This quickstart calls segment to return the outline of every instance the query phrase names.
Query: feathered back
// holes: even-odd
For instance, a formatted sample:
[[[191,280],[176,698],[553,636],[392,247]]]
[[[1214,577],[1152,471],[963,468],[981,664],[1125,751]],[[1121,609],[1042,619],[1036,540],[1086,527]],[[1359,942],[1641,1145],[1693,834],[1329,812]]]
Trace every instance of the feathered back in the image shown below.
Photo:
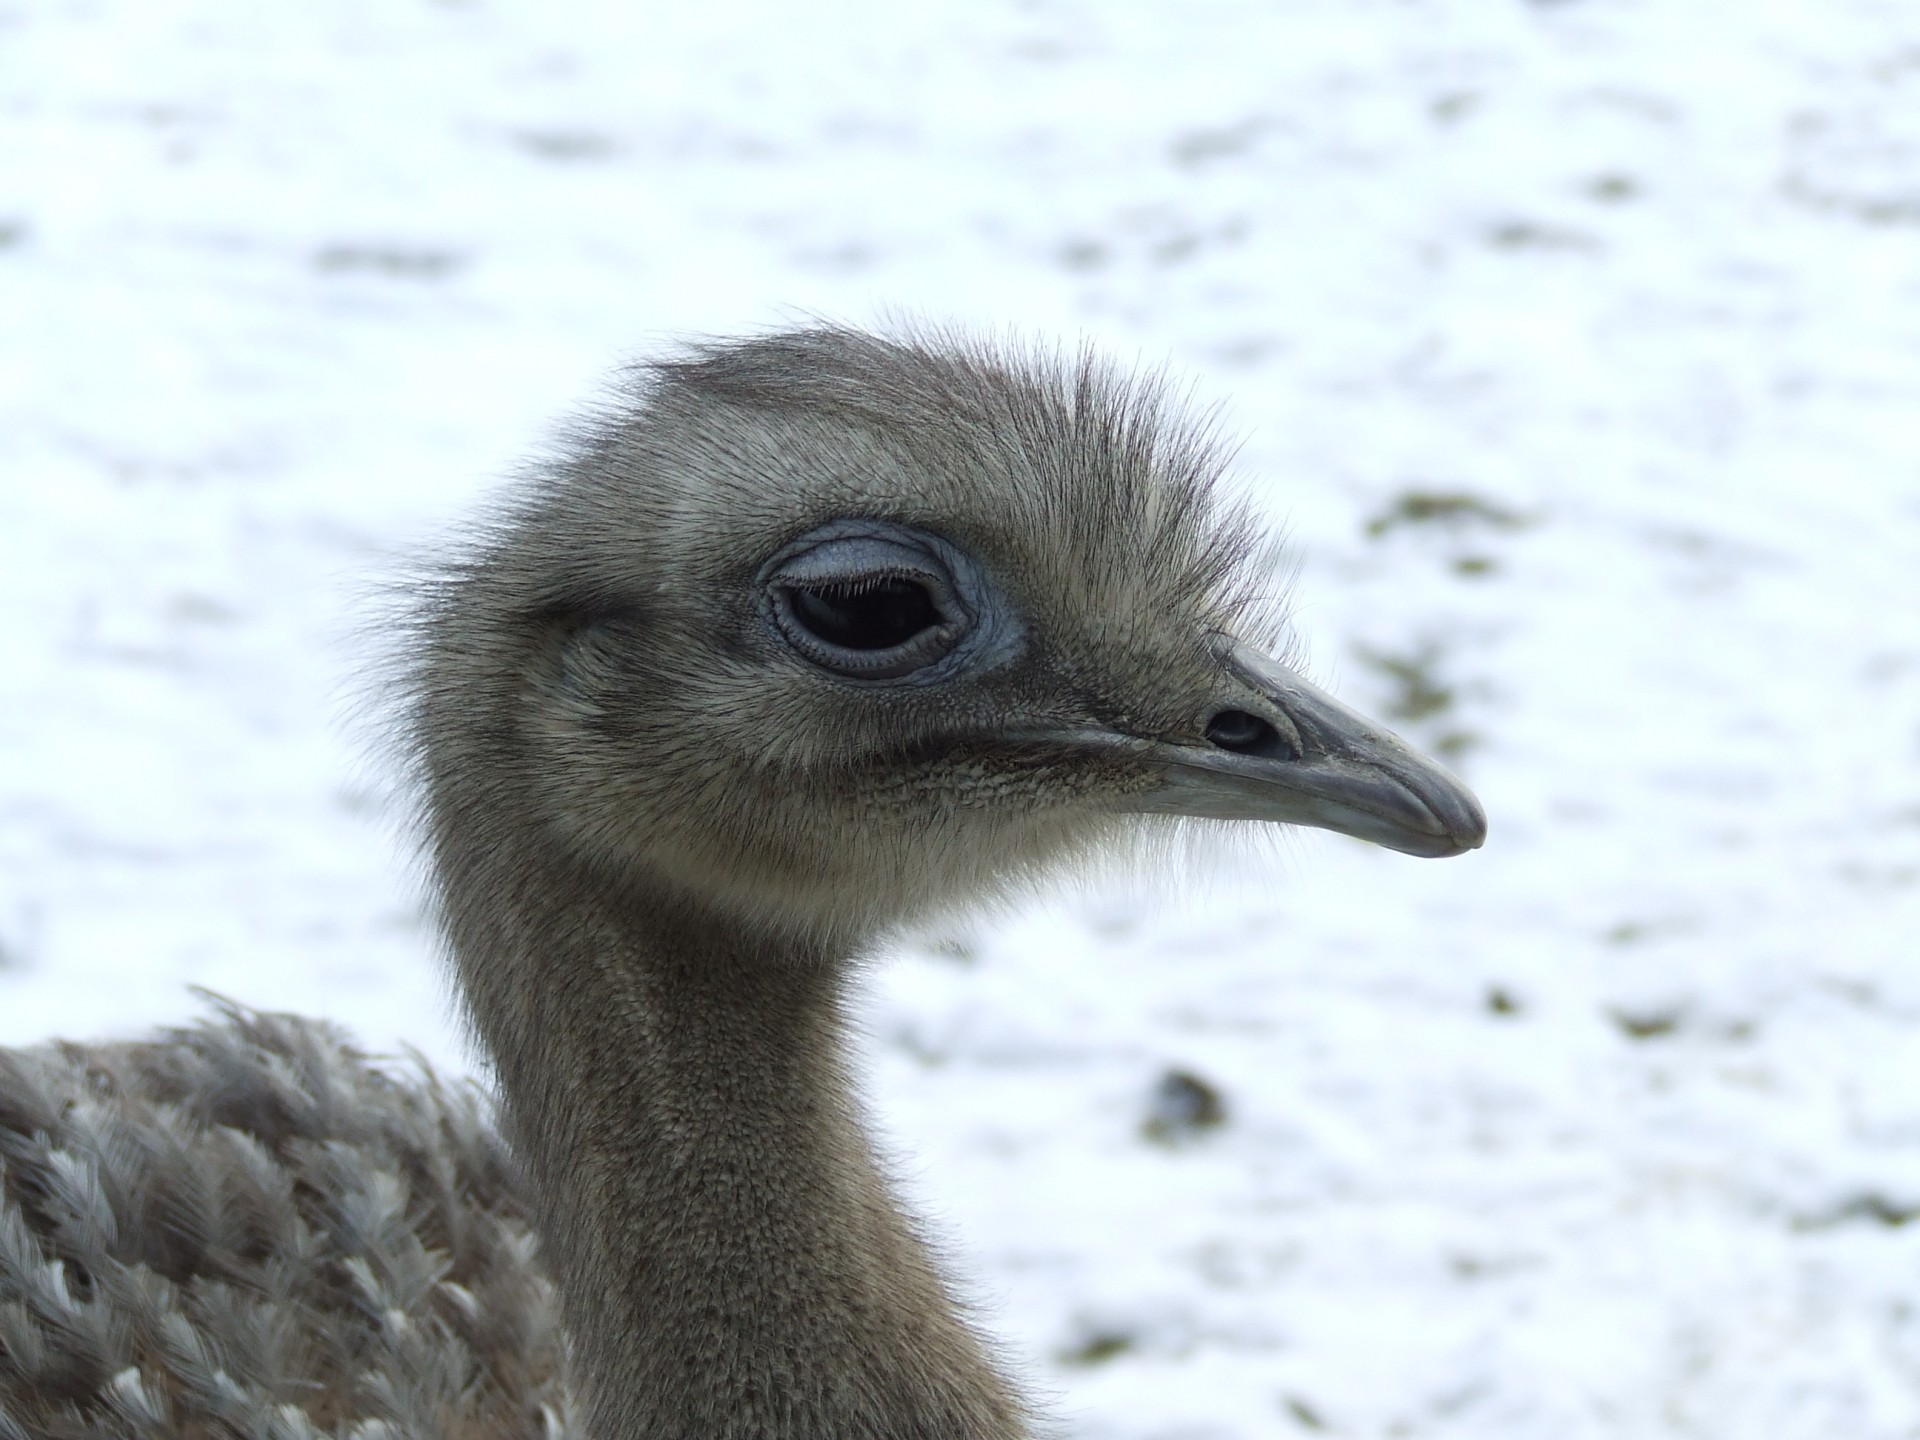
[[[403,1076],[369,1063],[326,1024],[227,1008],[224,1017],[141,1044],[0,1051],[0,1440],[162,1440],[240,1436],[255,1440],[549,1440],[572,1433],[556,1302],[537,1266],[520,1177],[478,1094],[417,1069]]]

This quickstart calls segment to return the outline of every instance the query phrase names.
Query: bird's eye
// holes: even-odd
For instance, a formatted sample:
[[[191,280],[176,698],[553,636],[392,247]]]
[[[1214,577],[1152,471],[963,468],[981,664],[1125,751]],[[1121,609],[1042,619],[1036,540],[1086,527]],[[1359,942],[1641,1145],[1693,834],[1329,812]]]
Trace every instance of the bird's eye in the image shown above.
[[[852,680],[887,681],[922,675],[955,651],[977,628],[977,604],[968,598],[984,586],[971,561],[953,546],[935,536],[880,520],[845,520],[820,528],[774,557],[761,571],[766,616],[787,647],[812,666]]]
[[[871,651],[893,649],[941,623],[941,616],[925,585],[907,577],[882,577],[868,585],[842,585],[790,588],[786,605],[791,618],[822,642],[850,650]]]
[[[1205,739],[1221,749],[1270,759],[1297,760],[1301,754],[1295,739],[1284,736],[1267,720],[1242,710],[1225,709],[1212,716],[1205,728]]]

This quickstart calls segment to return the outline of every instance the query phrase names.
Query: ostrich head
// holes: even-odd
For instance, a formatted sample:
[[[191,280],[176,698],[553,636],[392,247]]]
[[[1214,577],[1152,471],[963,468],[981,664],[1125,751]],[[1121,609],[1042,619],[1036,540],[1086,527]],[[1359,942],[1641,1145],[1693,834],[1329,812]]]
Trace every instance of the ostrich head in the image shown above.
[[[815,329],[716,347],[650,368],[617,415],[588,432],[441,582],[429,603],[417,715],[437,809],[482,836],[500,814],[536,817],[541,850],[608,886],[676,900],[769,931],[846,941],[959,898],[978,896],[1141,828],[1140,815],[1276,821],[1334,829],[1419,856],[1455,855],[1482,842],[1485,818],[1460,783],[1271,658],[1275,627],[1256,530],[1217,494],[1218,453],[1151,383],[1124,380],[1095,361],[1006,354],[950,342]]]

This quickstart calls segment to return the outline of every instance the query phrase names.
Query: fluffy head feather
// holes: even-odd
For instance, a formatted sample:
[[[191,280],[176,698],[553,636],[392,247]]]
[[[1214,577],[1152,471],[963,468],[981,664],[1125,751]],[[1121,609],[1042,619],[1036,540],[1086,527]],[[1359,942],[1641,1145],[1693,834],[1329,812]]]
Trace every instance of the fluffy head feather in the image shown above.
[[[1196,744],[1222,690],[1208,635],[1273,629],[1273,607],[1254,604],[1270,568],[1244,514],[1220,498],[1221,451],[1204,423],[1184,415],[1157,380],[1127,379],[1096,358],[997,349],[934,335],[887,339],[821,327],[706,348],[633,371],[615,412],[583,427],[573,448],[429,590],[413,723],[435,735],[440,773],[427,779],[471,827],[490,813],[541,814],[549,840],[580,863],[784,931],[857,935],[964,895],[972,898],[1112,835],[1127,797],[1151,783],[1149,770],[1118,755],[1096,762],[1031,738],[1087,728]],[[1005,621],[991,657],[936,684],[854,684],[801,662],[765,622],[763,571],[784,547],[834,521],[881,521],[933,535],[977,565],[986,596]],[[519,791],[481,797],[462,774]]]

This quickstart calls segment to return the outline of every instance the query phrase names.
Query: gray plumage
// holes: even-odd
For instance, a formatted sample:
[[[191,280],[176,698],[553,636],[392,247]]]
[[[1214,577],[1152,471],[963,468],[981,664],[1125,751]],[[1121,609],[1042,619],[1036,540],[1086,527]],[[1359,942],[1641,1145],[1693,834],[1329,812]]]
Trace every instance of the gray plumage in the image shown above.
[[[1465,788],[1271,658],[1256,533],[1215,497],[1215,452],[1157,391],[1090,360],[1004,353],[934,335],[890,340],[824,327],[713,347],[636,372],[619,399],[419,588],[404,631],[404,738],[440,920],[469,1018],[492,1059],[507,1149],[471,1092],[369,1065],[323,1025],[238,1012],[147,1045],[31,1050],[0,1059],[0,1436],[672,1437],[693,1440],[1014,1440],[1033,1424],[889,1191],[867,1144],[842,1049],[843,1000],[860,962],[898,924],[1011,888],[1175,817],[1319,824],[1423,856],[1479,845],[1485,821]]]
[[[0,1053],[0,1438],[14,1440],[95,1437],[456,1437],[527,1440],[577,1433],[569,1420],[558,1305],[538,1263],[521,1179],[477,1092],[421,1074],[372,1067],[324,1023],[223,1008],[221,1017],[148,1043]]]

